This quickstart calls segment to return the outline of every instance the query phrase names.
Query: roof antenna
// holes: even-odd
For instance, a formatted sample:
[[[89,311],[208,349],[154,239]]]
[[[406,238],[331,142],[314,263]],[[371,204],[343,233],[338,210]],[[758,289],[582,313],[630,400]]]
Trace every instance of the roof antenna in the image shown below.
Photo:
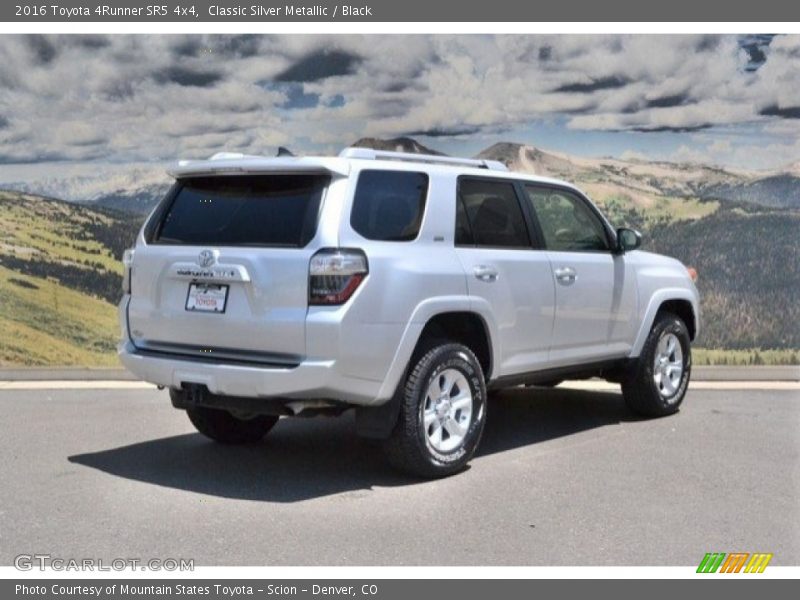
[[[278,149],[276,157],[283,157],[288,156],[292,157],[296,155],[288,149],[282,146],[281,145]]]

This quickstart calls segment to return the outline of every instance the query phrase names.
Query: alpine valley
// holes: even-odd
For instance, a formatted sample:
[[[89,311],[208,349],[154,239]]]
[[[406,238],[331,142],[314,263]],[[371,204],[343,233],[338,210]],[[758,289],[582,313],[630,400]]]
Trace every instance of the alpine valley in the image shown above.
[[[776,350],[796,364],[800,346],[800,303],[795,300],[800,286],[800,163],[769,172],[733,170],[698,164],[580,157],[504,141],[488,147],[476,156],[503,162],[512,170],[565,179],[581,187],[607,214],[614,225],[635,227],[643,231],[645,249],[674,256],[698,270],[703,314],[703,329],[698,345],[706,348],[755,351],[760,356]],[[115,304],[119,297],[122,250],[131,245],[145,216],[171,185],[162,165],[140,164],[123,169],[107,165],[78,175],[65,173],[0,183],[0,348],[0,365],[114,365],[117,330]],[[364,138],[352,145],[417,153],[439,153],[406,136],[393,139]]]

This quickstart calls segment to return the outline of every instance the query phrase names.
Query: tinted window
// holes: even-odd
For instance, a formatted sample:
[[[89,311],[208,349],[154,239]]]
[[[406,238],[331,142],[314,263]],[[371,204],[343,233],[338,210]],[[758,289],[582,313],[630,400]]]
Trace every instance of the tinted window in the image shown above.
[[[152,243],[155,239],[157,233],[165,214],[169,208],[175,195],[180,188],[180,184],[175,182],[165,196],[160,200],[145,224],[143,233],[145,238],[148,243]]]
[[[457,200],[457,211],[456,220],[455,243],[457,245],[474,245],[474,239],[464,203],[463,199],[459,193]]]
[[[526,192],[540,224],[547,249],[561,251],[604,251],[609,249],[605,227],[600,219],[582,198],[566,191],[534,186],[526,186]]]
[[[307,245],[315,233],[321,196],[329,181],[329,177],[318,175],[272,175],[268,176],[240,176],[200,177],[181,180],[157,233],[156,242],[166,244],[300,247]]]
[[[428,176],[424,173],[393,171],[366,170],[359,174],[351,215],[351,225],[356,232],[368,239],[382,241],[409,241],[417,238],[424,212],[428,186]]]
[[[459,182],[459,201],[461,205],[457,211],[456,236],[456,243],[470,243],[478,246],[499,247],[529,247],[530,243],[524,219],[513,183],[466,179]]]

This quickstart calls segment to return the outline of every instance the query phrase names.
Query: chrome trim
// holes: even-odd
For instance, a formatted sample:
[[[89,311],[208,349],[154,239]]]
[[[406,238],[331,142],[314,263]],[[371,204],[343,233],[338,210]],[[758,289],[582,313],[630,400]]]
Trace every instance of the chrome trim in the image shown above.
[[[194,263],[184,262],[173,263],[168,272],[168,277],[175,279],[192,280],[232,281],[243,282],[250,282],[251,278],[247,270],[243,265],[235,264],[224,264],[220,263],[208,268],[203,268]]]
[[[288,369],[296,368],[301,362],[301,358],[296,356],[282,354],[254,352],[243,350],[189,345],[152,341],[138,341],[133,344],[136,354],[157,357],[159,356],[185,360],[226,364],[242,364],[264,366]]]

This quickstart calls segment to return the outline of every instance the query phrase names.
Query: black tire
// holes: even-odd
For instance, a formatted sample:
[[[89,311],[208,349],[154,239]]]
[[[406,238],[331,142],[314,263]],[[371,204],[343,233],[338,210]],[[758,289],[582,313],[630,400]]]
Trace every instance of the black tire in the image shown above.
[[[216,409],[200,406],[185,409],[191,422],[200,433],[213,440],[225,444],[242,444],[259,442],[277,422],[279,417],[268,415],[259,415],[244,419],[238,418],[226,410]]]
[[[478,360],[470,349],[463,345],[455,343],[443,343],[430,349],[420,357],[413,359],[403,387],[397,392],[401,394],[398,420],[390,436],[383,444],[388,460],[394,467],[407,473],[427,478],[439,478],[451,475],[463,469],[472,457],[481,439],[486,417],[486,386],[482,369]],[[446,378],[445,372],[450,370],[460,373],[469,388],[472,399],[470,416],[456,412],[454,418],[465,418],[466,431],[460,444],[451,450],[442,452],[434,448],[429,438],[429,430],[424,425],[427,391],[437,377]],[[441,437],[447,436],[445,424],[440,423]],[[443,393],[442,398],[446,397],[448,406],[450,397]],[[457,395],[463,391],[454,386]]]
[[[691,348],[689,332],[683,320],[670,312],[663,312],[658,314],[640,355],[632,371],[622,383],[623,397],[629,409],[640,415],[648,417],[659,417],[673,414],[678,411],[686,393],[691,375]],[[680,345],[681,359],[677,360],[676,353],[671,354],[672,359],[682,364],[681,376],[673,386],[674,392],[663,387],[663,374],[661,375],[662,385],[656,383],[656,367],[655,363],[660,343],[672,336],[676,338]]]

